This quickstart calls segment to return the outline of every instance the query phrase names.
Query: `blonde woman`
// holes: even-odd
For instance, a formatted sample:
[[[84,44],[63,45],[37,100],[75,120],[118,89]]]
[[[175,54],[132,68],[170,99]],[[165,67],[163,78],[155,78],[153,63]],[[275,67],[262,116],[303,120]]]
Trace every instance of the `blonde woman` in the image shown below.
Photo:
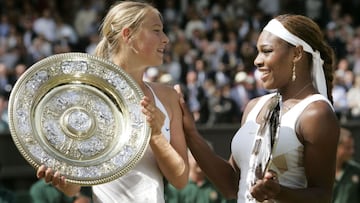
[[[186,144],[183,129],[181,114],[181,108],[179,104],[179,96],[173,88],[160,84],[143,82],[143,75],[147,67],[162,65],[165,48],[169,41],[163,30],[162,17],[157,9],[146,3],[125,1],[114,5],[109,11],[104,19],[101,32],[102,38],[96,49],[96,55],[111,61],[126,71],[138,83],[145,95],[141,103],[143,107],[143,112],[146,116],[152,131],[149,147],[140,161],[132,170],[116,180],[92,187],[94,202],[111,203],[115,202],[148,203],[159,203],[164,202],[164,190],[163,177],[177,188],[182,188],[187,184],[189,171]],[[66,184],[66,177],[42,165],[37,172],[38,178],[44,178],[46,182],[51,183],[66,194],[72,196],[78,193],[80,189],[80,185]]]

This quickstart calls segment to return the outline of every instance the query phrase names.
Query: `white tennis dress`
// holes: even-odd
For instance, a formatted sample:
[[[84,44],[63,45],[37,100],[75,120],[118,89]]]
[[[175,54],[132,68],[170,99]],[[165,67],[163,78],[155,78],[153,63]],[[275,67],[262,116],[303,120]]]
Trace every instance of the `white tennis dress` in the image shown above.
[[[295,125],[300,115],[309,104],[315,101],[322,100],[328,102],[330,106],[332,106],[326,98],[319,94],[315,94],[308,97],[298,103],[281,117],[278,143],[277,144],[272,164],[271,169],[277,172],[279,181],[281,185],[291,188],[303,188],[308,187],[303,164],[303,152],[304,148],[303,144],[299,141],[295,132]],[[233,138],[231,148],[234,159],[241,171],[241,175],[239,183],[238,199],[238,203],[245,203],[256,202],[249,192],[249,186],[246,180],[247,180],[249,168],[249,163],[254,139],[260,126],[256,121],[256,118],[261,109],[265,104],[267,100],[271,98],[274,94],[269,94],[262,97],[247,116],[245,124],[239,129]]]
[[[149,144],[144,155],[134,168],[121,177],[113,181],[104,184],[92,186],[94,203],[164,203],[164,191],[163,176],[158,167],[150,146]],[[165,117],[164,125],[162,128],[162,132],[168,141],[170,141],[170,121],[165,108],[149,85],[148,86],[152,92],[155,100],[155,105],[164,113]]]

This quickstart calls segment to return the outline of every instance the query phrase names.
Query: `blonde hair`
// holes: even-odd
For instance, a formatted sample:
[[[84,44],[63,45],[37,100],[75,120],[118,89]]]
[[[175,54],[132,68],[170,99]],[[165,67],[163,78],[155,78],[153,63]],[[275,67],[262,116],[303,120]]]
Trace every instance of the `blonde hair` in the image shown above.
[[[147,3],[130,1],[122,1],[112,6],[107,14],[104,19],[101,26],[101,36],[102,38],[98,44],[95,50],[95,55],[105,59],[111,60],[112,56],[116,54],[120,51],[121,47],[120,34],[124,28],[130,28],[132,31],[131,36],[134,36],[139,30],[146,16],[150,12],[154,12],[161,16],[159,11],[151,5]]]

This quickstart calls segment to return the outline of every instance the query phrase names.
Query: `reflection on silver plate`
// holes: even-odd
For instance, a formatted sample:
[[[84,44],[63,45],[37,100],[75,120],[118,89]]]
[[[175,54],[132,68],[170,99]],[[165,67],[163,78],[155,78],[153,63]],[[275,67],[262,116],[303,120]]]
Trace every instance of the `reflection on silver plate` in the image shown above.
[[[11,93],[9,103],[9,122],[11,134],[15,144],[22,155],[33,167],[37,168],[43,164],[57,171],[66,176],[68,182],[84,185],[95,185],[111,181],[123,175],[134,166],[143,155],[148,144],[150,136],[150,129],[141,110],[140,101],[143,95],[142,91],[132,79],[122,69],[108,61],[83,53],[66,53],[51,56],[36,63],[32,66],[20,77]]]

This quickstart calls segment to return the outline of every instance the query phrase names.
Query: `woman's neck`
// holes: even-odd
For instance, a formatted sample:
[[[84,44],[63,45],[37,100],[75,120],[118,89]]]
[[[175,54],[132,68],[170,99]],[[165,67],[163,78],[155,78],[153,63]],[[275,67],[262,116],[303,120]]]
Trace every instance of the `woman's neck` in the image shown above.
[[[114,63],[120,67],[125,72],[130,76],[131,76],[134,81],[139,85],[142,90],[144,90],[145,86],[143,79],[143,76],[146,69],[146,67],[142,67],[135,63],[127,62],[126,63],[121,61],[118,59],[114,58],[113,60],[113,64]]]
[[[317,92],[311,81],[308,81],[310,82],[300,84],[292,87],[285,90],[279,90],[280,93],[283,101],[286,101],[290,99],[295,100],[300,100],[306,97],[310,94],[313,94]]]

